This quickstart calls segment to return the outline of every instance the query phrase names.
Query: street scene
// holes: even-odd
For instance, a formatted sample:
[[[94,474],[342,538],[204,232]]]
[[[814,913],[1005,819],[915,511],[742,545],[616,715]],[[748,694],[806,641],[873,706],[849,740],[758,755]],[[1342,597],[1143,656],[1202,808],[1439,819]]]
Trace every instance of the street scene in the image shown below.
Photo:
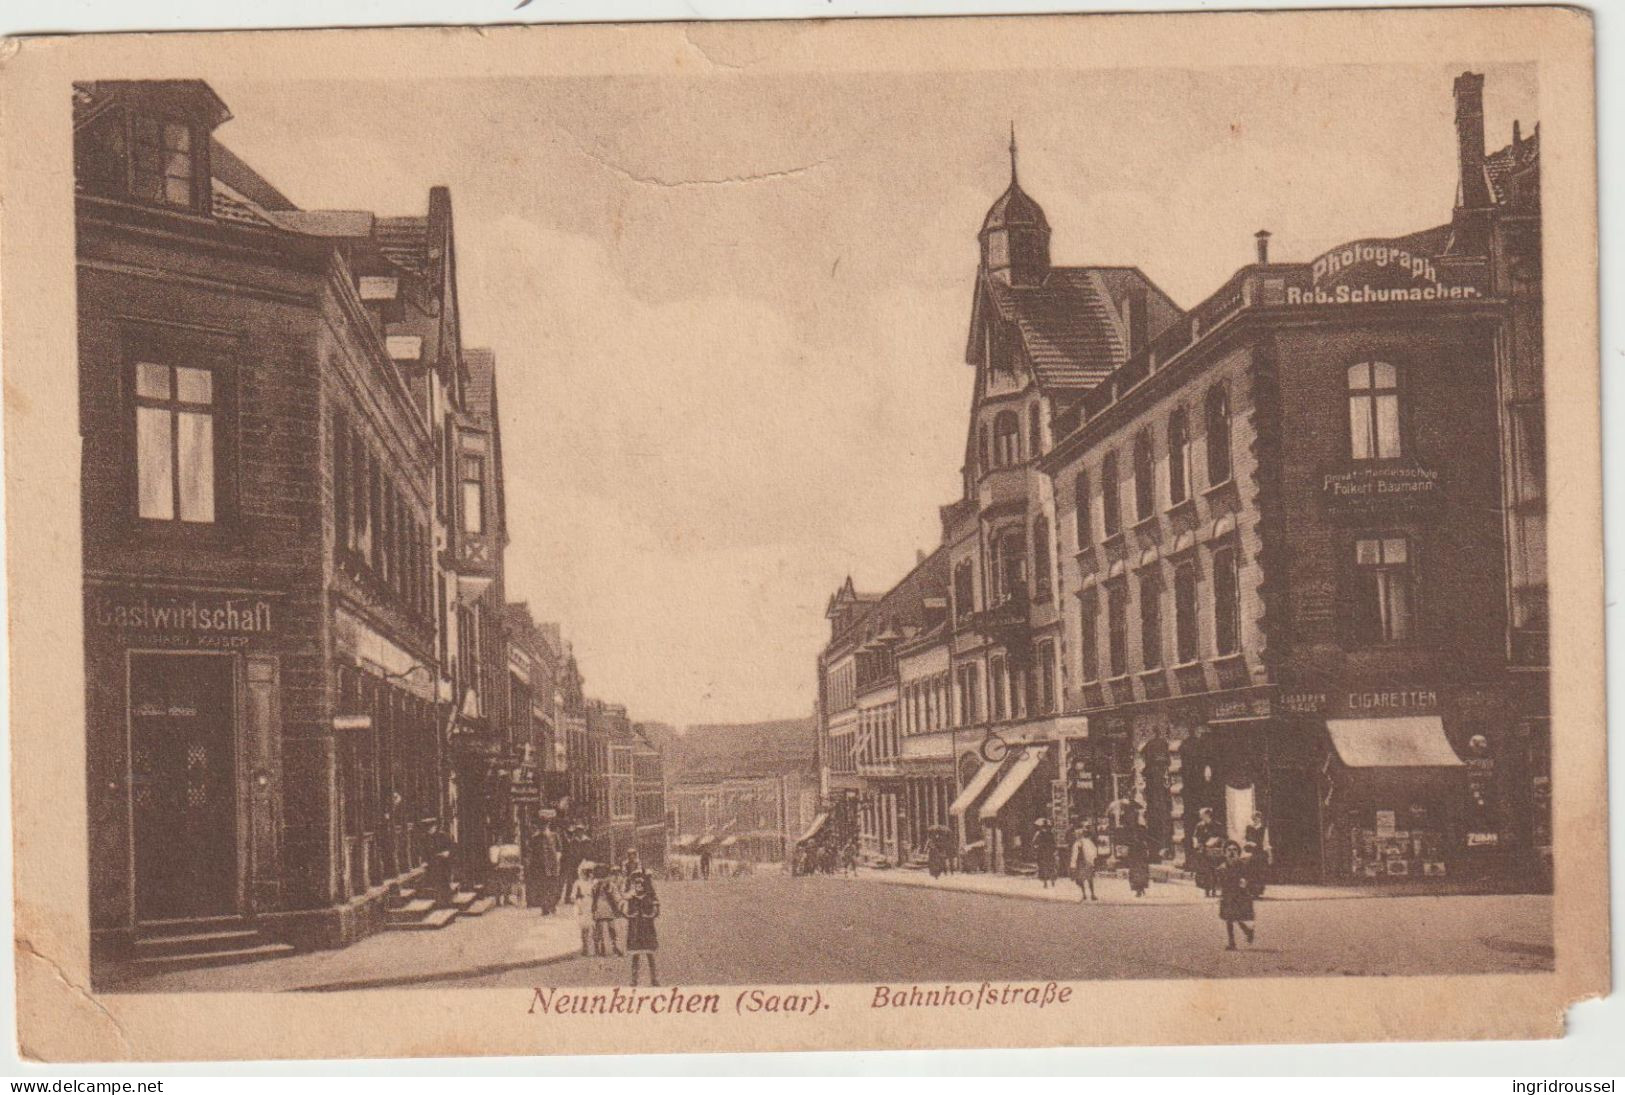
[[[896,112],[809,135],[781,124],[786,88],[739,84],[737,132],[690,86],[506,86],[484,113],[431,90],[113,80],[74,85],[91,952],[98,992],[334,992],[386,988],[760,985],[770,1011],[805,1003],[770,986],[1521,973],[1554,969],[1539,130],[1528,66],[1317,75],[1314,93],[1361,105],[1347,131],[1297,129],[1288,81],[1217,74],[1172,138],[1144,136],[1165,90],[1153,73],[1014,87],[856,84],[830,93],[855,116],[895,94]],[[1308,171],[1290,152],[1314,140],[1362,165],[1359,186]],[[1152,112],[1090,130],[1072,106],[1107,100]],[[359,150],[379,172],[324,170]]]

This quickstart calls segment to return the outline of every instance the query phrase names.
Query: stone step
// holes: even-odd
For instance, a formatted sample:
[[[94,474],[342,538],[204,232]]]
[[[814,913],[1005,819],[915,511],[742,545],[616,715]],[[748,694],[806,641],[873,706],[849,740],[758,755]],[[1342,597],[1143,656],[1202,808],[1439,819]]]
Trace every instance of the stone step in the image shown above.
[[[149,920],[141,920],[136,927],[140,938],[149,938],[168,935],[187,935],[215,931],[248,929],[248,920],[238,913],[213,916]]]
[[[387,926],[387,930],[396,931],[436,930],[444,927],[458,917],[459,913],[456,908],[437,908],[429,911],[418,918],[409,920],[392,918]]]
[[[459,890],[453,896],[451,903],[452,906],[461,910],[465,909],[476,901],[479,895],[472,891],[464,890]]]
[[[473,917],[481,916],[495,906],[495,898],[486,896],[478,898],[462,910],[462,915]]]
[[[229,928],[224,930],[142,936],[135,940],[134,953],[137,958],[233,951],[247,948],[259,943],[261,938],[257,930],[249,928]]]
[[[402,905],[387,910],[386,919],[391,923],[416,921],[435,909],[435,902],[429,898],[416,898]]]
[[[134,959],[131,965],[135,970],[145,973],[153,973],[243,964],[294,955],[296,949],[291,944],[270,942],[251,946],[195,953],[140,956]]]

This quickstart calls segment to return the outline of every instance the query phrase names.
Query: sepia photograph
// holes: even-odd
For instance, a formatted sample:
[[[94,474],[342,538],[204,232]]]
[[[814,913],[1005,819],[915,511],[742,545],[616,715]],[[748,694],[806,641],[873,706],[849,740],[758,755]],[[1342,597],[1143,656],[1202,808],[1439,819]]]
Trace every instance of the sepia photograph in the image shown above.
[[[80,784],[60,805],[84,834],[51,853],[81,865],[86,997],[99,1007],[349,998],[354,992],[488,990],[522,1021],[598,1016],[840,1023],[846,1045],[876,1016],[996,1015],[1001,1034],[1052,1010],[1087,1045],[1077,1009],[1142,981],[1203,993],[1217,981],[1384,993],[1380,984],[1553,985],[1562,959],[1585,962],[1568,984],[1607,986],[1606,937],[1563,951],[1559,921],[1608,911],[1560,879],[1607,861],[1599,828],[1564,845],[1554,756],[1583,768],[1602,756],[1601,671],[1585,618],[1570,617],[1569,708],[1554,708],[1555,540],[1568,535],[1579,598],[1601,598],[1600,541],[1592,525],[1548,520],[1560,479],[1553,406],[1594,385],[1595,359],[1553,364],[1549,330],[1595,324],[1595,297],[1549,304],[1542,193],[1591,186],[1590,146],[1551,139],[1554,67],[1534,47],[1382,52],[1401,21],[1340,61],[1319,50],[1254,57],[1233,37],[1202,66],[1151,50],[1127,63],[827,66],[791,56],[794,37],[689,34],[674,66],[418,71],[403,62],[343,72],[347,31],[324,34],[309,72],[171,48],[156,67],[53,62],[51,125],[72,166],[41,176],[72,223],[53,382],[68,394],[73,532],[48,550],[83,604],[48,607],[73,644],[53,701],[84,705],[52,730]],[[1010,22],[944,20],[962,48]],[[450,56],[486,47],[410,30]],[[552,27],[561,54],[597,40]],[[1593,419],[1570,439],[1597,454]]]

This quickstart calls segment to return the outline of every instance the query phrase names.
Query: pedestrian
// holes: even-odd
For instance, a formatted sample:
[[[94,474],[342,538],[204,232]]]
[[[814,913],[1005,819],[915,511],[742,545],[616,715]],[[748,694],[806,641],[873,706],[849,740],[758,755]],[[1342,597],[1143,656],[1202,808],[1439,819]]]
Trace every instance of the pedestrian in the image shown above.
[[[658,947],[655,920],[661,915],[651,876],[646,871],[640,871],[631,878],[630,889],[625,908],[627,918],[626,947],[631,959],[631,983],[634,988],[639,984],[639,958],[647,958],[650,987],[659,985],[654,955]]]
[[[574,903],[575,880],[585,856],[576,838],[576,827],[571,825],[560,838],[561,856],[560,870],[563,883],[563,902]]]
[[[589,902],[593,924],[593,948],[597,956],[606,956],[606,943],[615,956],[622,956],[614,923],[623,913],[609,866],[601,863],[594,866]]]
[[[934,879],[942,876],[947,868],[947,856],[946,841],[943,833],[939,830],[934,830],[928,834],[927,843],[927,863],[930,876]]]
[[[583,862],[578,865],[576,876],[568,881],[566,896],[574,905],[581,938],[581,953],[583,957],[589,956],[595,933],[595,922],[593,917],[591,896],[593,884],[594,865],[589,862]]]
[[[1149,836],[1144,827],[1138,824],[1136,819],[1124,835],[1126,847],[1126,862],[1130,887],[1135,897],[1144,897],[1149,887]]]
[[[1235,928],[1239,924],[1250,946],[1255,940],[1255,913],[1251,883],[1239,844],[1231,840],[1224,848],[1225,861],[1217,870],[1217,884],[1220,892],[1219,913],[1226,926],[1228,942],[1226,950],[1236,950]]]
[[[1056,837],[1048,819],[1040,817],[1035,822],[1035,830],[1032,842],[1037,874],[1043,888],[1053,888],[1056,875]]]
[[[1243,848],[1242,860],[1245,872],[1249,880],[1249,893],[1255,899],[1263,896],[1265,892],[1269,865],[1266,853],[1255,843],[1248,841]]]
[[[1079,829],[1070,851],[1069,865],[1071,876],[1080,890],[1080,903],[1090,900],[1098,900],[1095,890],[1095,862],[1097,849],[1093,836],[1088,827],[1084,826]]]
[[[712,854],[710,845],[706,844],[701,846],[699,854],[699,878],[709,880],[712,862]]]
[[[523,862],[519,845],[516,841],[500,839],[497,843],[491,845],[488,852],[496,893],[498,905],[518,904],[520,889],[523,883]]]
[[[556,911],[561,895],[561,884],[567,880],[561,875],[563,856],[561,844],[551,824],[544,822],[542,828],[532,835],[526,881],[527,903],[541,908],[542,916],[551,915]]]
[[[1268,861],[1267,827],[1262,812],[1254,812],[1249,823],[1245,828],[1243,843],[1244,849],[1250,846],[1257,847],[1261,864]]]
[[[841,862],[844,877],[855,877],[857,873],[858,857],[858,846],[856,841],[849,841],[842,851]]]
[[[1214,871],[1217,858],[1211,850],[1222,834],[1214,820],[1212,807],[1201,807],[1198,814],[1199,819],[1191,834],[1191,865],[1194,870],[1196,884],[1202,888],[1205,896],[1212,897],[1217,893]]]

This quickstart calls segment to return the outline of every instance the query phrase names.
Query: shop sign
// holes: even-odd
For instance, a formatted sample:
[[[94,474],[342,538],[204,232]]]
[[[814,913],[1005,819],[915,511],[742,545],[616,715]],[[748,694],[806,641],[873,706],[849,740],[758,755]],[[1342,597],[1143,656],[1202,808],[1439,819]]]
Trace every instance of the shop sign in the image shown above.
[[[1467,847],[1493,847],[1499,845],[1499,834],[1495,832],[1468,832],[1467,837]]]
[[[1320,714],[1327,708],[1328,695],[1323,692],[1297,692],[1283,694],[1280,699],[1280,706],[1288,712],[1295,714]]]
[[[1381,465],[1340,468],[1322,473],[1322,499],[1332,515],[1359,516],[1413,507],[1420,508],[1436,504],[1443,497],[1437,470],[1414,465],[1406,466]]]
[[[1213,704],[1208,721],[1215,722],[1270,718],[1272,712],[1272,706],[1269,697],[1257,697],[1222,700]]]
[[[100,594],[93,598],[90,608],[91,621],[98,627],[138,636],[144,640],[167,645],[237,646],[246,644],[249,638],[271,633],[274,625],[272,604],[268,599],[201,595],[168,596]]]
[[[1311,265],[1311,286],[1291,286],[1284,291],[1287,305],[1337,305],[1371,303],[1452,301],[1482,298],[1483,292],[1475,285],[1446,282],[1431,256],[1419,254],[1383,241],[1362,241],[1344,245],[1317,258]]]
[[[1431,712],[1438,710],[1438,693],[1433,690],[1410,688],[1349,692],[1346,698],[1348,712],[1358,714],[1362,713]]]

